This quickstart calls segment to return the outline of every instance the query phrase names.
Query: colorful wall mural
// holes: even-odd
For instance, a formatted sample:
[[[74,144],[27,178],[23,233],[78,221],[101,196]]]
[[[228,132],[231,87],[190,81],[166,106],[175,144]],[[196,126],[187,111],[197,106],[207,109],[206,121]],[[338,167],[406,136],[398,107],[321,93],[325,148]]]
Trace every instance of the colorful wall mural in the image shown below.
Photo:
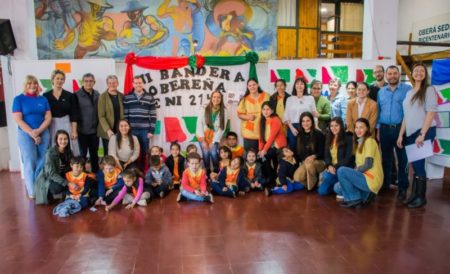
[[[114,0],[34,0],[37,43],[39,59],[74,59],[108,57],[123,60],[127,53],[134,52],[139,56],[189,56],[196,53],[204,55],[229,56],[243,55],[247,52],[254,51],[258,53],[261,60],[268,60],[274,57],[276,53],[276,0],[263,1],[259,0],[134,0],[127,1]]]

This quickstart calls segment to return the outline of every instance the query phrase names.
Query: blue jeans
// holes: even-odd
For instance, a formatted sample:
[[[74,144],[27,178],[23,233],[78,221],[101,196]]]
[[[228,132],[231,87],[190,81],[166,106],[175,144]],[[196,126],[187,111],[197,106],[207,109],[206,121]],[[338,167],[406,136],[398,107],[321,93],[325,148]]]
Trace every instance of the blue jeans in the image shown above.
[[[318,187],[318,194],[322,196],[328,195],[332,193],[334,185],[338,182],[338,178],[336,174],[333,174],[327,171],[326,170],[323,174],[323,180],[322,184]]]
[[[131,134],[132,132],[132,135],[136,136],[139,142],[140,148],[139,166],[141,170],[144,170],[145,160],[146,155],[149,148],[149,139],[147,138],[148,130],[144,129],[132,129]]]
[[[212,163],[214,173],[219,171],[219,155],[218,153],[219,145],[218,143],[214,143],[210,145],[209,150],[206,150],[200,143],[200,147],[202,152],[203,159],[206,170],[209,171],[211,170],[211,161]]]
[[[368,187],[366,179],[364,175],[360,172],[354,169],[346,167],[342,167],[338,169],[337,174],[340,185],[342,192],[345,201],[355,201],[360,200],[362,201],[367,199],[371,191]]]
[[[297,190],[301,190],[305,188],[304,187],[301,183],[293,181],[292,181],[288,178],[286,178],[287,184],[287,188],[286,192],[285,189],[284,191],[281,185],[279,185],[271,191],[273,192],[271,193],[278,194],[287,194]]]
[[[182,191],[181,189],[181,195],[187,199],[190,200],[203,202],[205,201],[205,197],[203,196],[199,196],[194,193],[188,191],[183,189]]]
[[[425,163],[425,159],[420,159],[422,160],[415,161],[410,164],[412,164],[415,176],[424,177],[426,177]],[[427,140],[431,140],[432,143],[436,135],[436,127],[430,127],[426,134],[424,139]],[[406,138],[406,145],[414,144],[416,139],[417,138],[419,134],[421,129],[420,129],[414,133]]]
[[[408,179],[407,166],[407,158],[406,153],[404,148],[402,149],[398,148],[396,144],[400,130],[400,126],[393,126],[385,125],[381,124],[379,129],[380,133],[380,144],[382,155],[382,163],[384,175],[383,189],[389,188],[391,181],[391,176],[393,160],[393,153],[394,148],[398,159],[398,185],[399,189],[403,190],[407,190],[409,185]]]
[[[225,191],[221,190],[227,185],[217,182],[212,182],[211,185],[211,187],[217,195],[229,197],[233,198],[234,197],[236,192],[238,189],[238,187],[236,186],[227,186],[227,190]]]
[[[297,136],[294,135],[289,127],[288,126],[287,139],[289,148],[295,153],[296,153],[297,141]],[[297,129],[298,129],[300,124],[298,123],[292,123],[292,126]]]
[[[45,160],[45,155],[50,143],[50,135],[48,129],[41,133],[41,143],[38,145],[35,144],[33,139],[26,133],[20,129],[18,131],[18,144],[20,149],[22,162],[23,163],[25,184],[27,192],[29,196],[34,196],[34,183],[36,178],[44,166]]]

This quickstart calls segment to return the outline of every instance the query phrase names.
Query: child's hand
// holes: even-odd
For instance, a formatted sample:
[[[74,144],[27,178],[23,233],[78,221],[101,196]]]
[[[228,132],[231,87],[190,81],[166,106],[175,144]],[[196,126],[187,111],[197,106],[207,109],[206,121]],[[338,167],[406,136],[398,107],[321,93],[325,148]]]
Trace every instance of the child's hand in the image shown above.
[[[256,183],[250,183],[250,186],[252,189],[256,187]]]
[[[108,212],[113,208],[113,205],[109,205],[105,206],[105,211]]]
[[[287,185],[283,185],[282,188],[284,191],[287,191]]]
[[[130,209],[134,208],[135,204],[133,201],[132,203],[126,206],[126,209]]]
[[[201,196],[205,196],[209,195],[208,191],[204,191],[206,192],[201,192]]]
[[[202,191],[196,190],[193,192],[198,196],[203,196],[201,192]]]
[[[222,191],[224,192],[228,190],[228,187],[223,187]]]
[[[109,196],[113,191],[114,190],[110,189],[106,191],[105,196]],[[100,197],[100,199],[101,199],[101,198]]]
[[[261,187],[261,184],[259,182],[255,182],[254,184],[256,188],[257,186],[257,188]]]

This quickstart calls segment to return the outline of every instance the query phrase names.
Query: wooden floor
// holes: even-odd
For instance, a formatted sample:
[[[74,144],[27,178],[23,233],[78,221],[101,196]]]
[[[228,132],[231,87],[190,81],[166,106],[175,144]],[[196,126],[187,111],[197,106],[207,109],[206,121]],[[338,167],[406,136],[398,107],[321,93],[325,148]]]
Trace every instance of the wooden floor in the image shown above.
[[[96,212],[86,211],[64,219],[52,216],[52,206],[36,206],[25,197],[24,188],[18,173],[1,172],[0,177],[0,273],[225,273],[383,273],[450,273],[450,184],[437,181],[429,182],[428,203],[425,209],[409,210],[396,203],[395,190],[377,197],[371,207],[359,209],[344,209],[339,207],[332,196],[323,198],[314,193],[299,192],[286,196],[265,197],[262,192],[235,199],[217,197],[214,205],[194,203],[176,203],[176,193],[172,192],[166,199],[153,201],[148,207],[130,210],[120,209],[107,213],[102,210]]]

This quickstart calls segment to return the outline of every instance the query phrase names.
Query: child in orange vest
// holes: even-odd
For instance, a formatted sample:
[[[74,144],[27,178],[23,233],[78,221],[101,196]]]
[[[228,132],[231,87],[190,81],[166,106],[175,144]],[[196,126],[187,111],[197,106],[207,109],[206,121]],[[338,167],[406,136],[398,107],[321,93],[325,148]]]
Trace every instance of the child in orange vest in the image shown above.
[[[247,151],[246,156],[246,163],[245,163],[243,168],[245,172],[245,179],[247,183],[250,187],[250,190],[263,190],[266,186],[267,182],[266,178],[264,178],[262,170],[262,164],[257,161],[257,152],[253,149],[251,148]]]
[[[242,167],[244,161],[242,157],[237,157],[233,159],[228,167],[224,167],[220,172],[218,179],[218,181],[211,182],[211,186],[214,192],[219,195],[224,196],[235,198],[238,190],[240,194],[245,194],[245,191],[248,186],[247,182],[245,180],[245,173]]]
[[[231,158],[233,159],[236,157],[243,157],[244,155],[244,149],[242,146],[238,145],[238,137],[236,133],[232,131],[231,131],[227,133],[226,138],[226,146],[230,149],[232,153]]]
[[[95,205],[103,205],[105,206],[113,201],[118,194],[120,190],[123,186],[123,181],[119,179],[122,171],[117,165],[114,157],[109,155],[108,155],[103,158],[102,163],[102,169],[97,173],[98,189],[98,195],[99,197],[95,203]]]
[[[221,170],[226,167],[230,165],[232,158],[232,154],[231,150],[227,147],[225,146],[223,146],[219,148],[219,170],[216,170],[210,174],[210,177],[211,181],[216,181],[218,180],[218,176]]]
[[[82,208],[86,208],[89,204],[89,195],[91,190],[96,182],[94,176],[83,171],[85,162],[83,157],[77,156],[78,157],[73,157],[70,161],[71,170],[65,174],[66,179],[68,183],[68,196],[66,197],[79,202]]]
[[[171,155],[167,158],[166,163],[166,165],[169,169],[172,175],[173,185],[175,189],[179,189],[181,181],[181,176],[185,168],[185,158],[180,154],[181,150],[181,149],[180,145],[176,142],[172,142],[170,146],[170,151]]]
[[[177,198],[177,202],[184,200],[191,200],[205,202],[213,203],[213,196],[207,191],[207,187],[206,180],[207,179],[206,172],[201,166],[200,162],[202,157],[197,153],[190,153],[188,156],[188,168],[183,172],[181,184],[182,184],[182,189],[179,194]]]

